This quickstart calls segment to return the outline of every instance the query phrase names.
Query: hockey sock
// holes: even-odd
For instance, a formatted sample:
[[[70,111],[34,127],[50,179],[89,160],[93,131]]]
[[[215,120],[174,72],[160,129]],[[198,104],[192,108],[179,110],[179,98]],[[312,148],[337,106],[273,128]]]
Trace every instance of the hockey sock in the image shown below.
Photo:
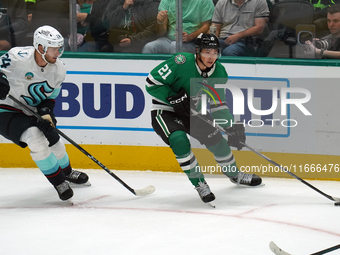
[[[65,182],[65,176],[61,169],[55,156],[51,152],[50,156],[45,159],[39,161],[35,161],[38,167],[41,171],[46,177],[51,184],[55,186],[61,184],[64,180]]]
[[[201,181],[202,182],[204,181],[204,177],[199,168],[198,163],[194,155],[191,150],[190,143],[185,132],[180,130],[176,131],[170,135],[169,140],[170,146],[173,151],[180,166],[189,179],[191,183],[195,186]]]
[[[67,152],[66,151],[64,143],[63,143],[60,138],[59,141],[52,146],[50,147],[52,152],[56,157],[61,168],[65,175],[69,175],[71,173],[72,169]]]
[[[51,148],[49,147],[49,143],[44,134],[36,127],[32,127],[25,130],[19,140],[27,144],[30,150],[31,157],[41,171],[47,178],[52,185],[59,185],[65,180],[65,176],[60,167],[57,159],[53,153],[51,152]]]
[[[176,158],[182,169],[189,179],[191,183],[195,186],[197,186],[199,182],[204,182],[204,176],[200,170],[200,168],[196,159],[192,151],[190,151],[190,153],[186,155],[182,156],[177,156],[176,154]]]
[[[65,176],[62,171],[60,167],[59,168],[56,172],[55,172],[51,174],[45,174],[45,175],[48,180],[52,185],[57,186],[65,181]]]
[[[236,164],[236,162],[231,150],[226,140],[222,139],[220,142],[212,146],[207,147],[207,149],[213,153],[215,158],[216,162],[221,166],[223,174],[227,175],[228,177],[232,177],[236,176],[239,172],[239,170]]]
[[[189,140],[187,137],[186,133],[183,131],[179,130],[177,131],[176,131],[171,134],[168,139],[170,146],[170,147],[173,151],[175,155],[184,155],[189,154],[189,153],[191,150],[191,148]]]
[[[69,158],[67,153],[65,153],[64,157],[63,157],[60,159],[58,159],[58,162],[60,166],[62,169],[62,170],[66,176],[68,175],[72,172],[72,168],[70,164]]]

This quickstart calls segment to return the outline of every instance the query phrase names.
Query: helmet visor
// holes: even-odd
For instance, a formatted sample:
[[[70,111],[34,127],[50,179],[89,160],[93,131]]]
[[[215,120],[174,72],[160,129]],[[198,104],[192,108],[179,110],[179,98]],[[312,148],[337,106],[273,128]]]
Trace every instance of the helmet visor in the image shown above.
[[[200,53],[201,57],[208,58],[212,58],[216,59],[220,58],[221,54],[221,52],[219,48],[218,49],[212,48],[203,48]]]
[[[64,51],[64,46],[60,46],[62,47],[48,47],[46,54],[47,55],[52,58],[57,58],[61,57]]]

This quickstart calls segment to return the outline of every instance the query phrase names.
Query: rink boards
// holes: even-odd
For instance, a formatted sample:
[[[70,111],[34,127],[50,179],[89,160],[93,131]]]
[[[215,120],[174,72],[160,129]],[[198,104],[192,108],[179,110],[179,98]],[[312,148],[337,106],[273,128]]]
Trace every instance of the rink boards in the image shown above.
[[[340,170],[339,143],[340,139],[339,130],[340,122],[338,116],[339,103],[338,96],[340,91],[339,82],[340,74],[336,62],[309,60],[308,61],[267,59],[228,58],[221,61],[226,68],[229,75],[228,85],[235,91],[242,92],[243,98],[236,98],[230,89],[226,89],[226,96],[231,112],[243,112],[235,116],[235,120],[242,121],[245,125],[247,137],[247,144],[304,178],[339,178]],[[68,71],[62,90],[57,100],[55,111],[58,121],[58,128],[70,137],[106,166],[111,169],[167,171],[181,171],[171,151],[153,131],[150,118],[151,98],[145,91],[145,80],[150,70],[169,57],[160,55],[156,61],[149,56],[133,55],[124,59],[115,59],[116,55],[111,58],[105,56],[101,59],[97,59],[92,55],[71,54],[63,58]],[[239,167],[246,171],[256,172],[268,176],[288,176],[251,151],[233,151]],[[11,144],[5,138],[0,138],[0,166],[5,167],[35,167],[30,158],[28,149],[23,150]],[[196,155],[206,173],[218,173],[219,169],[212,157],[197,141],[192,141]],[[80,168],[100,168],[72,145],[67,145],[73,167]]]

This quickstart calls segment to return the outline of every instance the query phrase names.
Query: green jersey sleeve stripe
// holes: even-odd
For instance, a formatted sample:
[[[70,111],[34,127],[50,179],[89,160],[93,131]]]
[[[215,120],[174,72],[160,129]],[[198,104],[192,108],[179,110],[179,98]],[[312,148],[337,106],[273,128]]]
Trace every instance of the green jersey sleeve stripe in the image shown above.
[[[147,78],[148,83],[150,84],[151,81],[151,84],[156,85],[164,85],[164,84],[155,79],[150,73]]]

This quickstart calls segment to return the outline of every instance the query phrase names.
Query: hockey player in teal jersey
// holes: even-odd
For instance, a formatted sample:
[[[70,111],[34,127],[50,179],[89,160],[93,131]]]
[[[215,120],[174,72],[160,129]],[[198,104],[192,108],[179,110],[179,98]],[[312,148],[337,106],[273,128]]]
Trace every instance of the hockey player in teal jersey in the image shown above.
[[[147,77],[146,91],[153,97],[151,113],[152,125],[155,131],[172,150],[180,166],[196,189],[203,202],[213,205],[215,198],[204,178],[191,147],[187,134],[195,138],[214,154],[215,161],[220,165],[223,172],[234,183],[240,185],[255,186],[260,185],[262,181],[260,177],[254,174],[249,174],[239,171],[230,147],[236,147],[239,151],[244,146],[239,142],[245,142],[245,136],[243,123],[234,123],[233,118],[227,106],[224,90],[214,88],[215,84],[225,84],[228,79],[228,75],[223,65],[217,61],[220,55],[220,45],[217,37],[212,34],[200,34],[195,41],[196,47],[196,54],[182,53],[176,54],[153,69]],[[230,134],[227,141],[218,130],[191,113],[191,107],[198,112],[202,106],[202,94],[211,94],[218,94],[218,103],[210,101],[210,112],[205,116],[211,119],[223,119],[229,121],[223,127],[227,129]]]
[[[64,145],[58,134],[53,128],[56,124],[56,119],[53,112],[55,104],[55,99],[60,92],[62,84],[65,78],[66,72],[65,66],[59,58],[62,55],[64,47],[64,39],[58,31],[52,27],[48,26],[42,26],[35,31],[33,41],[34,46],[12,48],[0,58],[1,65],[0,66],[0,135],[15,143],[23,148],[28,147],[32,158],[38,167],[48,180],[56,189],[61,200],[69,200],[73,195],[73,191],[68,183],[84,184],[88,182],[88,178],[87,174],[72,169],[69,158]],[[6,96],[10,93],[29,108],[40,115],[43,119],[37,119],[23,107]]]

